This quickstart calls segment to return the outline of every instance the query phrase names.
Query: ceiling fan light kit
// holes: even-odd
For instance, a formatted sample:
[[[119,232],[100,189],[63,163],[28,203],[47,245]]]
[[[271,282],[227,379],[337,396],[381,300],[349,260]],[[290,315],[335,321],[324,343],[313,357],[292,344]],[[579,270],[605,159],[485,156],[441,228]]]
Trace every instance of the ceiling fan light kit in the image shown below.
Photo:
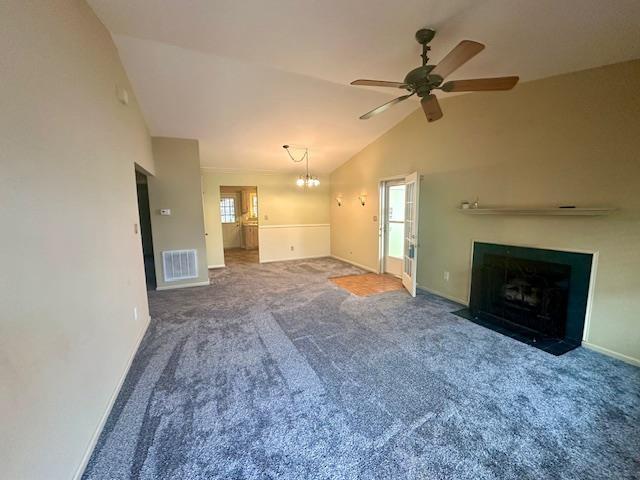
[[[410,93],[396,98],[364,114],[359,118],[365,120],[385,111],[392,106],[405,100],[414,95],[420,97],[422,107],[428,122],[432,122],[442,118],[443,114],[437,98],[432,92],[438,90],[449,92],[493,91],[512,89],[520,78],[515,76],[475,79],[455,80],[444,83],[444,79],[480,52],[485,48],[484,44],[469,40],[463,40],[436,65],[429,65],[428,53],[430,49],[429,44],[437,32],[431,29],[419,29],[415,35],[416,40],[422,47],[422,66],[416,68],[407,73],[403,82],[384,81],[360,79],[353,81],[350,85],[363,86],[371,86],[407,89]]]

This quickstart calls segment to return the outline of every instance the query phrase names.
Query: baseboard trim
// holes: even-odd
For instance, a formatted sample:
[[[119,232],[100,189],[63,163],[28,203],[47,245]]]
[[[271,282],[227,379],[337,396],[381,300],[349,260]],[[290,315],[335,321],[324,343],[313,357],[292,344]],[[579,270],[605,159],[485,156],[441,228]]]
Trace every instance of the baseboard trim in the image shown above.
[[[333,258],[338,260],[352,265],[365,270],[368,271],[375,273],[379,273],[378,270],[350,260],[340,257],[336,255],[329,255]]]
[[[617,359],[635,366],[640,366],[640,359],[625,355],[591,343],[583,341],[582,346],[586,348],[603,354]]]
[[[440,291],[425,287],[426,286],[417,285],[417,289],[436,295],[468,307],[468,302],[457,297],[440,292]]]
[[[206,286],[210,285],[210,281],[208,280],[206,281],[197,282],[185,284],[171,285],[159,286],[155,289],[159,291],[176,289],[193,287],[202,286]]]
[[[223,264],[212,265],[208,265],[208,267],[206,268],[211,269],[226,268],[226,266],[223,262]]]
[[[329,256],[330,255],[315,255],[311,256],[306,256],[290,258],[264,260],[260,259],[259,263],[263,264],[264,263],[268,263],[283,262],[297,260],[311,259],[320,258],[325,258]]]
[[[136,341],[135,346],[129,357],[126,367],[108,403],[107,408],[99,422],[96,429],[84,454],[80,464],[72,480],[80,480],[87,466],[96,445],[120,391],[125,380],[128,374],[133,361],[150,323],[150,317],[148,317],[146,323],[142,329]]]

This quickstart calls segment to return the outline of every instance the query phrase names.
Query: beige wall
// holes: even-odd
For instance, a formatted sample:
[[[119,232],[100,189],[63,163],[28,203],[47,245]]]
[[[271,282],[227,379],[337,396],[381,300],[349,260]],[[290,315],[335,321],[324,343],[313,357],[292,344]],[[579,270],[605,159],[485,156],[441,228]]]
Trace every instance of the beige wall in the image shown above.
[[[84,2],[55,0],[43,1],[7,0],[0,2],[0,106],[0,224],[2,232],[0,296],[0,477],[7,479],[70,479],[81,465],[148,321],[148,311],[140,237],[133,232],[138,221],[134,161],[152,173],[154,168],[149,135],[109,34]],[[116,84],[128,87],[131,101],[127,107],[119,103],[115,94]]]
[[[633,361],[640,357],[640,192],[640,60],[522,84],[509,92],[476,93],[442,100],[444,119],[429,125],[418,110],[331,174],[332,197],[341,193],[345,200],[342,208],[331,203],[332,253],[372,268],[377,268],[378,226],[371,217],[378,214],[378,180],[418,170],[424,177],[421,188],[418,283],[423,287],[466,302],[468,292],[471,243],[473,239],[544,247],[599,251],[599,257],[588,343]],[[455,211],[461,200],[473,201],[477,195],[482,205],[515,206],[553,206],[567,204],[616,207],[621,210],[608,217],[575,218],[565,217],[468,217]],[[366,207],[361,207],[356,198],[363,191],[370,196]],[[450,281],[444,281],[443,271],[450,271]]]
[[[204,233],[203,212],[203,203],[201,193],[199,146],[197,140],[154,137],[152,141],[156,172],[155,176],[149,178],[149,197],[157,283],[158,289],[163,289],[208,283],[207,256]],[[162,252],[170,250],[189,250],[196,249],[198,260],[198,278],[165,282],[162,260]],[[171,209],[171,215],[167,216],[160,215],[160,209]]]
[[[320,177],[321,185],[315,188],[301,189],[294,184],[298,174],[229,173],[204,170],[202,172],[207,240],[208,264],[213,267],[225,264],[222,243],[222,234],[219,209],[220,186],[256,186],[258,190],[259,214],[260,227],[267,226],[313,224],[329,224],[329,183],[327,177]],[[271,256],[269,251],[262,251],[260,255],[267,255],[269,259],[276,258],[275,254]],[[293,250],[291,258],[298,257],[297,251]],[[291,232],[289,236],[298,234],[299,229],[295,232]],[[314,247],[313,252],[320,251]]]

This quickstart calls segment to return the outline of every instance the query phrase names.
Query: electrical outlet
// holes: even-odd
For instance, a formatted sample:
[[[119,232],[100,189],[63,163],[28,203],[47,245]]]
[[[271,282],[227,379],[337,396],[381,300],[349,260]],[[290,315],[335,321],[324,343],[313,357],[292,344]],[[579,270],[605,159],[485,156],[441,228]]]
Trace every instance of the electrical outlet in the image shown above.
[[[450,272],[448,271],[444,271],[444,273],[443,278],[444,276],[444,281],[447,281],[448,282],[450,278]]]
[[[290,246],[290,250],[293,251],[294,251],[294,246]]]
[[[264,215],[264,219],[265,221],[269,220],[269,219],[268,215]]]
[[[134,307],[133,311],[134,319],[135,320],[137,321],[138,319],[138,314],[137,307]]]

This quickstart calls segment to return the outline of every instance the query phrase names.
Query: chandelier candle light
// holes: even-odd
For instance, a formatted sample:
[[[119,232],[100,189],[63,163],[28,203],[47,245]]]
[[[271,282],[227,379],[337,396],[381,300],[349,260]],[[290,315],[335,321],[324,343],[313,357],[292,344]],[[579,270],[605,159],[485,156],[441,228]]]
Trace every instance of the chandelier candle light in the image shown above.
[[[296,185],[300,187],[314,187],[319,186],[320,182],[317,177],[309,174],[309,151],[308,147],[292,147],[288,145],[283,145],[283,147],[287,152],[289,156],[294,163],[306,162],[306,171],[305,175],[300,175],[296,181]],[[293,156],[290,149],[297,148],[305,151],[303,154],[298,160]]]

